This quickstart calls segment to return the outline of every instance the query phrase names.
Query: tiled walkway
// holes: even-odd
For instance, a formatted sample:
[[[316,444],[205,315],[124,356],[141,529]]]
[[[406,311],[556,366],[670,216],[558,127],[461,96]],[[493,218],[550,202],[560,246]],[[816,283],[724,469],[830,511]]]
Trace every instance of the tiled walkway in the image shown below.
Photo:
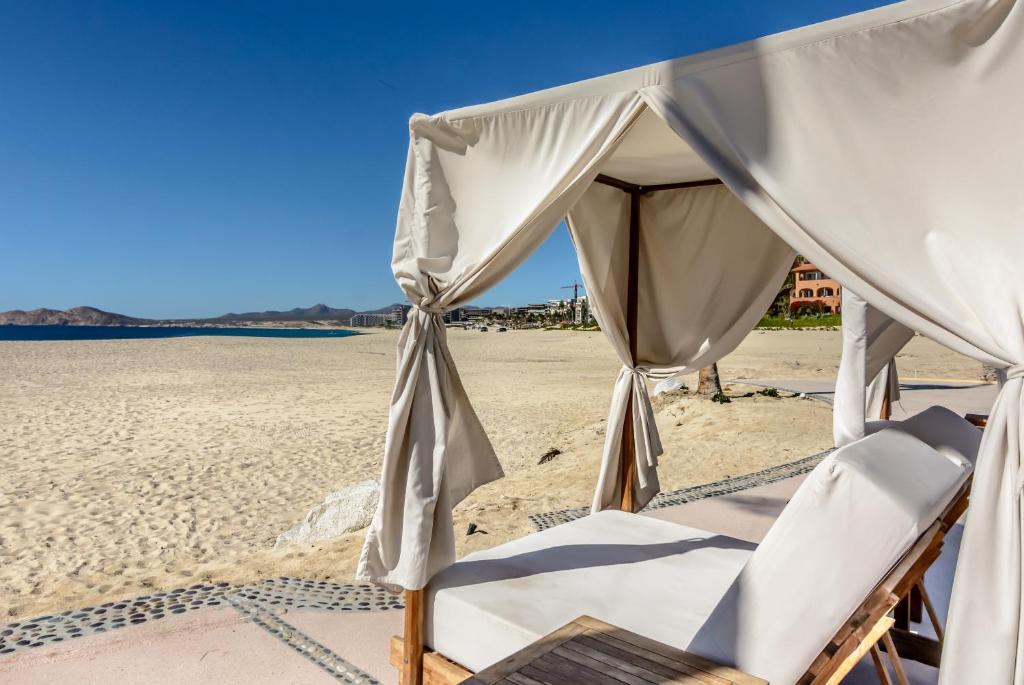
[[[202,585],[0,626],[0,683],[15,685],[63,683],[144,683],[151,685],[194,683],[395,683],[395,672],[387,663],[388,637],[401,632],[400,598],[369,586],[335,584],[284,578],[242,587]],[[737,478],[660,495],[645,514],[756,542],[761,539],[808,471],[824,456],[824,452],[790,464]],[[902,402],[894,408],[895,419],[941,403],[958,412],[986,412],[995,396],[994,386],[912,382],[904,386]],[[927,585],[941,615],[945,615],[961,530],[958,525],[949,535],[942,555],[927,577]],[[829,402],[832,384],[818,381],[747,381],[810,394]],[[910,662],[907,671],[914,685],[933,684],[938,679],[935,670]],[[538,529],[580,516],[576,509],[531,517]],[[846,682],[852,685],[878,682],[870,666],[862,663]]]

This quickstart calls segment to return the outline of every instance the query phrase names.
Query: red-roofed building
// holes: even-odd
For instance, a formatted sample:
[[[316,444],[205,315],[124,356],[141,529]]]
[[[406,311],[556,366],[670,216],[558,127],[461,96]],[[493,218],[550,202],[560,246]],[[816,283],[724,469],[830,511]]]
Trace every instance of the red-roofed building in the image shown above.
[[[795,266],[792,270],[794,274],[794,289],[791,294],[790,303],[790,311],[797,311],[801,308],[812,308],[819,302],[823,312],[839,313],[841,308],[841,287],[839,283],[825,275],[813,263],[805,263]]]

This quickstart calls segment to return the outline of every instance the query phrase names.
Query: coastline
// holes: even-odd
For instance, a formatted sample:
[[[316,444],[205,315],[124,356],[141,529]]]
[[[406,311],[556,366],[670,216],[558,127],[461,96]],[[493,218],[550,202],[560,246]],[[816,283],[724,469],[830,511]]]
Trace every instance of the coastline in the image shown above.
[[[279,325],[245,326],[224,325],[208,326],[113,325],[79,324],[65,324],[55,325],[11,324],[0,326],[0,342],[76,342],[110,340],[147,340],[173,338],[219,336],[228,337],[301,338],[344,338],[362,335],[362,331],[348,327]]]

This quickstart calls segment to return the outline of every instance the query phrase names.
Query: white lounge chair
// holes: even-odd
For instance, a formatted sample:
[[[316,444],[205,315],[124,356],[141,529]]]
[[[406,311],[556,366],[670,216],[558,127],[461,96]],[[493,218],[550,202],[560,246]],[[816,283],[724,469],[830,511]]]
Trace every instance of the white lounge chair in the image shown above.
[[[768,680],[774,685],[799,682],[836,682],[888,631],[890,609],[917,583],[938,555],[944,533],[966,509],[969,480],[982,432],[948,410],[934,408],[833,452],[807,477],[760,545],[640,515],[608,510],[471,555],[438,574],[431,582],[426,599],[425,644],[434,651],[424,661],[428,682],[452,682],[488,667],[583,614]],[[399,639],[392,650],[400,662],[402,646]]]

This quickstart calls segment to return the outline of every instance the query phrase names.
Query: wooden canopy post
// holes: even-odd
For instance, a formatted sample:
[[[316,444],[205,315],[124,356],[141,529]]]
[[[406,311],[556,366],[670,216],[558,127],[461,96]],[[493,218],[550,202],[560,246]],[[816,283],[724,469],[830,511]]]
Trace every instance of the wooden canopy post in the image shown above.
[[[640,191],[636,189],[630,191],[630,215],[628,249],[627,302],[626,322],[631,361],[634,366],[637,362],[638,298],[639,245],[640,241],[639,209]],[[636,479],[635,440],[633,417],[633,397],[631,393],[627,402],[623,428],[622,448],[620,454],[620,510],[631,513],[635,512],[634,483]]]
[[[400,678],[401,685],[423,685],[424,625],[424,609],[425,589],[405,591],[404,628],[402,663]]]
[[[887,376],[887,381],[885,389],[879,418],[883,420],[889,420],[891,416],[891,379]]]

